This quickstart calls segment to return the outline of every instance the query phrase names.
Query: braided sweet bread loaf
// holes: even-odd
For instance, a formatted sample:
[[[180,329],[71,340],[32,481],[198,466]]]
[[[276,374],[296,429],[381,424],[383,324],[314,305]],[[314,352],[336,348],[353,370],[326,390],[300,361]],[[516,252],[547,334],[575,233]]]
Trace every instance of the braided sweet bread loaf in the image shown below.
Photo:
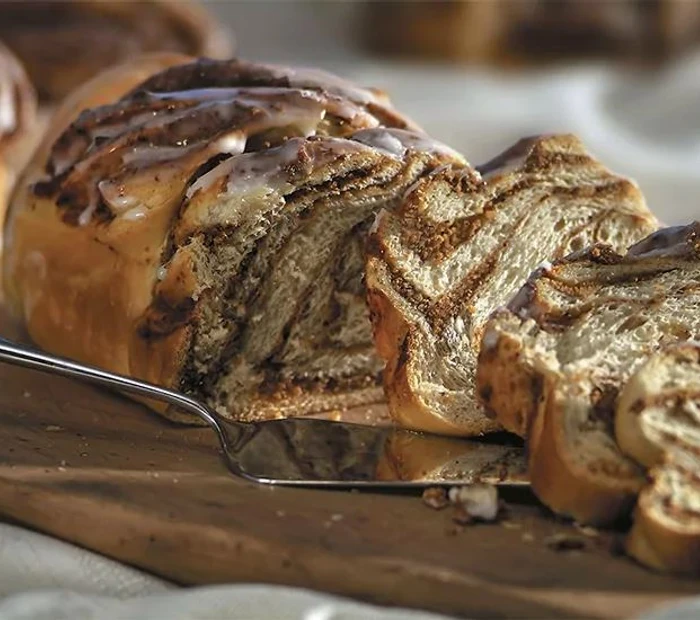
[[[386,97],[317,71],[287,69],[235,61],[203,60],[171,67],[136,85],[117,102],[83,111],[57,138],[38,153],[13,201],[7,236],[9,252],[5,264],[8,296],[35,342],[48,350],[198,395],[227,416],[255,418],[304,413],[381,399],[380,376],[382,365],[374,352],[363,283],[364,240],[378,210],[395,206],[410,185],[445,163],[464,163],[459,155],[433,141],[391,107]]]

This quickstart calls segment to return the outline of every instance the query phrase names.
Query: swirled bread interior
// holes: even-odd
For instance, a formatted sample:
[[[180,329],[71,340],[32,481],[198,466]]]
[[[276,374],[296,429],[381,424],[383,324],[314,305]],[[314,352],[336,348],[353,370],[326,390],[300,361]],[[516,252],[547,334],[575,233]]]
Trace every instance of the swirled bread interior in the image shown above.
[[[650,482],[641,492],[634,515],[634,523],[627,540],[627,551],[641,562],[656,569],[685,574],[700,574],[700,344],[690,342],[664,349],[650,359],[627,383],[621,393],[617,407],[615,421],[616,438],[622,451],[649,469]]]
[[[656,224],[635,184],[610,172],[592,158],[576,138],[564,135],[523,140],[476,172],[457,165],[421,180],[398,208],[383,214],[371,239],[367,270],[368,293],[378,350],[386,361],[385,384],[392,414],[401,425],[420,430],[475,436],[498,428],[497,423],[485,416],[475,392],[476,359],[483,326],[490,313],[510,299],[537,265],[602,240],[621,250],[655,229]]]
[[[619,449],[614,436],[614,413],[620,391],[632,375],[662,347],[700,337],[700,223],[660,231],[631,247],[625,255],[616,254],[608,245],[597,245],[536,271],[508,306],[491,317],[484,334],[477,377],[479,394],[501,424],[527,438],[532,485],[541,500],[553,509],[584,522],[609,523],[627,515],[645,481],[642,468]]]
[[[392,209],[415,181],[448,162],[464,162],[460,156],[432,140],[391,108],[385,96],[314,70],[296,70],[241,62],[204,60],[168,69],[141,83],[114,104],[86,110],[58,137],[45,161],[36,161],[23,192],[14,203],[7,238],[12,249],[5,264],[9,292],[36,343],[48,349],[194,394],[226,415],[246,419],[305,413],[381,399],[381,362],[374,352],[363,283],[365,237],[379,209]]]

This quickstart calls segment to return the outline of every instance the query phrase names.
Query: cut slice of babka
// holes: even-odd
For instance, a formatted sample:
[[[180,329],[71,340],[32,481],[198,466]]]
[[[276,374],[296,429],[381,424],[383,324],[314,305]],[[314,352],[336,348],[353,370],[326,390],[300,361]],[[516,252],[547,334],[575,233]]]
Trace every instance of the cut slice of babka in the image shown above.
[[[622,453],[615,440],[614,419],[620,390],[648,359],[663,347],[700,337],[700,223],[658,231],[634,246],[623,256],[607,245],[595,245],[537,270],[506,308],[496,312],[485,327],[477,375],[478,393],[503,426],[527,438],[532,487],[541,500],[552,509],[586,523],[606,524],[628,515],[645,481],[643,468]],[[642,462],[649,462],[646,453],[656,453],[652,442],[629,442],[621,430],[622,446]]]
[[[636,185],[614,174],[593,159],[574,136],[562,135],[524,139],[476,171],[462,167],[443,169],[420,180],[396,209],[384,211],[370,239],[367,272],[368,296],[378,351],[386,361],[384,381],[392,414],[400,425],[419,430],[464,435],[476,435],[497,429],[499,424],[485,416],[475,392],[476,359],[484,323],[492,311],[509,300],[539,263],[562,256],[596,242],[608,242],[620,250],[657,228]]]
[[[657,569],[675,573],[700,575],[700,343],[689,342],[664,349],[650,359],[626,384],[620,395],[615,418],[616,439],[622,451],[649,469],[650,482],[641,492],[634,515],[634,523],[627,540],[627,552],[644,564]]]

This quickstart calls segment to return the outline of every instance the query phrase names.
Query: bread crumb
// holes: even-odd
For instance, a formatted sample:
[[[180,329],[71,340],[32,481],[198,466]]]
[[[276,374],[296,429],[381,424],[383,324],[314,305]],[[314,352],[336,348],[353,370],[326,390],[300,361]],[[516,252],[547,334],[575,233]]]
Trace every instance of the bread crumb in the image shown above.
[[[564,533],[557,533],[545,538],[544,541],[545,545],[551,549],[557,551],[566,551],[581,550],[586,547],[586,543],[583,539]]]
[[[524,542],[531,543],[529,542],[534,542],[535,538],[533,534],[527,532],[522,534],[521,539]]]
[[[286,516],[286,512],[282,510],[277,510],[275,513],[276,516],[281,518]]]
[[[430,487],[425,489],[422,495],[422,499],[424,504],[429,507],[436,510],[441,510],[447,507],[450,503],[445,489],[440,487]]]
[[[501,521],[501,524],[504,528],[514,530],[522,529],[522,524],[510,521],[503,520],[505,521]]]
[[[601,533],[596,529],[589,526],[585,526],[575,523],[574,525],[579,532],[585,536],[590,537],[598,537]]]
[[[499,510],[498,492],[495,486],[486,484],[474,484],[469,486],[457,487],[452,487],[449,491],[448,497],[451,503],[461,506],[474,519],[484,521],[492,521],[496,520]]]
[[[476,522],[477,519],[471,514],[468,511],[464,505],[458,503],[455,507],[452,517],[453,522],[459,525],[471,525]]]
[[[23,397],[25,398],[29,398],[31,397],[31,393],[27,390],[26,389],[23,393]]]
[[[46,425],[44,428],[45,431],[50,432],[57,432],[62,431],[65,429],[63,427],[56,425]]]
[[[330,518],[331,521],[334,522],[338,522],[342,520],[344,518],[342,514],[332,514]]]

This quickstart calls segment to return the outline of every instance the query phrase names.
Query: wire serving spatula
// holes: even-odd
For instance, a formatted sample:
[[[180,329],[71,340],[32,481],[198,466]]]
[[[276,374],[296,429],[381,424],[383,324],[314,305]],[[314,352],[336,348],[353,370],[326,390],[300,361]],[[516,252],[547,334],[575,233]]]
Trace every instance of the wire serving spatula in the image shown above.
[[[73,378],[166,403],[199,417],[215,431],[221,445],[226,463],[233,474],[251,481],[274,485],[339,488],[395,488],[471,484],[477,482],[521,486],[527,484],[524,454],[521,446],[444,438],[398,429],[377,427],[307,418],[282,419],[253,423],[235,422],[224,418],[200,402],[182,393],[43,353],[0,338],[0,361],[57,375]]]

